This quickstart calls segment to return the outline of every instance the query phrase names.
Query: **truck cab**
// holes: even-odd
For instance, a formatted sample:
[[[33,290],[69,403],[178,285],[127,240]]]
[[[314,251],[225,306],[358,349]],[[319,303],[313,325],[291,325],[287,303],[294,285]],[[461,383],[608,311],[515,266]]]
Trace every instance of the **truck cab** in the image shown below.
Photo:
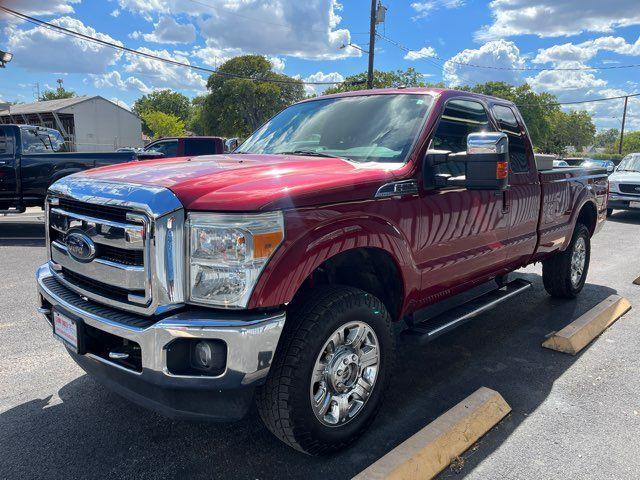
[[[581,292],[588,274],[591,238],[607,218],[607,173],[579,168],[538,169],[525,123],[514,104],[501,99],[452,90],[415,88],[359,91],[310,99],[288,107],[258,129],[233,154],[153,160],[86,171],[60,180],[49,188],[46,213],[48,261],[36,271],[41,313],[74,360],[91,375],[133,401],[177,418],[228,420],[242,417],[255,400],[263,422],[280,440],[305,453],[320,454],[339,449],[358,438],[375,417],[393,372],[397,344],[395,323],[402,322],[407,334],[428,342],[526,290],[531,284],[508,274],[531,263],[542,262],[544,288],[554,297],[572,299]],[[430,307],[452,301],[455,306],[432,316]],[[462,302],[460,294],[472,292],[473,302]]]

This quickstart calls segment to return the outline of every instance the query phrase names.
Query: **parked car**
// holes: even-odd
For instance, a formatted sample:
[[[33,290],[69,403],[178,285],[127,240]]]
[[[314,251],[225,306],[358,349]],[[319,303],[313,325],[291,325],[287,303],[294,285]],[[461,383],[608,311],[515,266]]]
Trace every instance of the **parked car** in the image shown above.
[[[611,215],[615,209],[626,210],[640,210],[640,153],[633,153],[624,157],[613,174],[609,176],[610,190],[608,198],[608,206],[607,215]]]
[[[566,161],[562,160],[553,160],[553,167],[555,168],[566,167],[570,167],[570,166]]]
[[[136,154],[131,152],[89,153],[68,152],[62,135],[55,129],[26,125],[0,125],[0,213],[21,213],[29,206],[43,206],[47,188],[58,179],[73,173],[96,167],[128,162],[136,160]]]
[[[150,143],[144,147],[145,152],[152,155],[159,154],[164,158],[169,158],[191,156],[219,154],[228,152],[236,148],[238,143],[237,139],[227,139],[220,137],[196,136],[190,137],[168,137],[160,139]],[[148,156],[144,159],[151,159]]]
[[[615,163],[610,160],[604,160],[587,158],[581,165],[582,167],[587,168],[601,168],[606,169],[608,175],[612,174],[615,169]]]
[[[516,105],[498,98],[445,89],[403,88],[346,93],[310,99],[286,108],[249,137],[235,152],[210,159],[158,160],[102,168],[64,178],[50,188],[47,205],[49,261],[36,271],[41,313],[81,368],[132,401],[174,417],[225,420],[242,418],[255,398],[262,420],[280,440],[301,451],[315,455],[344,448],[372,424],[393,374],[396,322],[404,322],[407,333],[427,342],[531,287],[524,279],[508,279],[510,271],[541,261],[544,286],[553,297],[574,298],[583,288],[589,267],[591,238],[606,220],[607,175],[578,168],[537,171],[532,145]],[[427,307],[444,300],[457,306],[432,318]],[[470,303],[462,303],[460,293],[481,290]],[[86,212],[92,212],[90,222],[80,222]]]

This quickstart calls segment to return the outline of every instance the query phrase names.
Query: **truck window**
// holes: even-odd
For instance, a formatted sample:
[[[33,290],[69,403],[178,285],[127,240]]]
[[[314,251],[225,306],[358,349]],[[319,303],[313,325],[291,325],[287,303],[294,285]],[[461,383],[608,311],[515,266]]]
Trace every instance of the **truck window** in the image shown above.
[[[208,155],[216,153],[216,143],[220,140],[214,139],[206,139],[188,138],[184,140],[185,144],[185,155],[187,156]]]
[[[466,151],[467,136],[471,133],[482,131],[493,131],[487,113],[482,103],[466,100],[452,100],[447,103],[431,143],[431,149],[446,150],[457,153]],[[448,162],[435,167],[436,173],[457,176],[464,175],[464,163]]]
[[[49,153],[53,151],[49,136],[46,132],[35,129],[21,129],[23,153],[29,154],[30,153]]]
[[[51,129],[48,132],[51,145],[54,152],[67,152],[66,144],[64,139],[62,135],[56,130]]]
[[[166,158],[174,157],[177,156],[178,142],[177,140],[170,140],[166,141],[161,141],[150,146],[144,150],[151,150],[163,153]]]
[[[9,153],[9,151],[7,139],[4,128],[0,128],[0,154],[4,154]]]
[[[494,105],[492,110],[498,124],[498,128],[508,136],[509,144],[510,170],[514,173],[523,173],[529,171],[529,162],[526,154],[525,139],[525,132],[517,120],[513,110],[509,107],[501,105]]]

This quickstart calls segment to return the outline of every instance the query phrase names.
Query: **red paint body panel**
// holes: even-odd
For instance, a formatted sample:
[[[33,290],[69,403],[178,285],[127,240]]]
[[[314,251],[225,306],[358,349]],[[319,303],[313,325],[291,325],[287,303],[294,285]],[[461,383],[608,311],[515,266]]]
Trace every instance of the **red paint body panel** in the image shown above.
[[[435,96],[431,112],[405,164],[358,164],[338,159],[277,155],[235,154],[162,160],[97,169],[82,174],[96,179],[167,187],[176,194],[187,210],[210,211],[248,211],[283,210],[285,218],[285,239],[265,268],[254,289],[248,308],[276,307],[288,303],[311,273],[325,261],[339,253],[356,248],[376,248],[388,253],[401,274],[403,298],[399,317],[492,278],[548,256],[566,247],[581,207],[590,202],[598,209],[598,227],[606,216],[606,175],[592,175],[582,169],[537,173],[531,141],[525,147],[530,172],[510,175],[507,191],[475,191],[462,188],[425,189],[422,180],[422,160],[446,102],[456,97],[477,100],[489,110],[494,103],[512,105],[507,102],[471,93],[436,89],[389,89],[365,92],[372,95],[426,93]],[[401,197],[375,198],[375,193],[384,183],[412,179],[417,181],[418,193]],[[349,92],[338,96],[360,95],[364,92]]]

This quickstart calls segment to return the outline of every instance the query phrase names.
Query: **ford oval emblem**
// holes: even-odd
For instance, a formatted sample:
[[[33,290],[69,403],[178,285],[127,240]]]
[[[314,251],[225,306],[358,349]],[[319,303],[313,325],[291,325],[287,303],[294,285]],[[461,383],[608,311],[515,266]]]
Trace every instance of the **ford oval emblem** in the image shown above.
[[[77,231],[73,231],[66,234],[65,240],[68,252],[74,259],[80,262],[90,262],[95,258],[96,250],[94,242],[84,233]]]

